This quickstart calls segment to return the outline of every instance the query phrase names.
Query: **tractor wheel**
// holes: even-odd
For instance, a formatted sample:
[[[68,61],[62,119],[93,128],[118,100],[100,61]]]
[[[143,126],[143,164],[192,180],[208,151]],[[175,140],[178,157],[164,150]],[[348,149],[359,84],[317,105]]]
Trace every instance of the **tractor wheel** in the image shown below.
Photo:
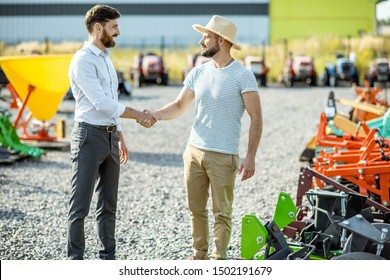
[[[163,73],[162,75],[162,79],[161,84],[167,86],[168,84],[168,79],[169,81],[168,74],[169,73]]]
[[[355,74],[352,80],[352,84],[353,83],[357,86],[359,86],[359,78],[358,74]]]
[[[312,77],[310,82],[310,86],[317,86],[317,77],[315,76],[313,77]]]
[[[260,85],[261,86],[266,87],[267,85],[267,77],[266,75],[262,75],[259,77]]]
[[[327,69],[325,69],[325,71],[323,73],[321,77],[321,81],[323,86],[330,86],[329,80],[330,76]]]
[[[373,78],[369,78],[367,79],[370,87],[373,88],[374,87],[375,79]]]

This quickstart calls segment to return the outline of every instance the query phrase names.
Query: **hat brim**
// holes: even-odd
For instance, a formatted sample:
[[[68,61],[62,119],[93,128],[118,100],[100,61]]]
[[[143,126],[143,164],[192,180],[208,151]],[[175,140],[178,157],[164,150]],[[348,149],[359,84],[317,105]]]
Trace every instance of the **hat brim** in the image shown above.
[[[210,29],[207,28],[198,24],[195,24],[191,27],[193,27],[193,29],[201,33],[210,32],[214,33],[223,38],[233,44],[232,45],[232,46],[234,49],[241,50],[241,46],[239,45],[233,40],[229,37],[218,32],[214,30]]]

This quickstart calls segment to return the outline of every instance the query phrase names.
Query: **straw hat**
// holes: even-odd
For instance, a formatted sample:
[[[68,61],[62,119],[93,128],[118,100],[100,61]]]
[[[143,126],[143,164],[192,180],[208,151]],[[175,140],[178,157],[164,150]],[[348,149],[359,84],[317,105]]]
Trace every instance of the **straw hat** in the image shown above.
[[[196,30],[202,33],[207,32],[211,32],[216,34],[233,44],[233,48],[238,49],[236,50],[241,50],[241,48],[235,41],[235,37],[237,29],[236,25],[234,23],[227,19],[223,17],[216,15],[214,15],[210,20],[206,26],[204,27],[198,24],[194,24],[192,27]]]

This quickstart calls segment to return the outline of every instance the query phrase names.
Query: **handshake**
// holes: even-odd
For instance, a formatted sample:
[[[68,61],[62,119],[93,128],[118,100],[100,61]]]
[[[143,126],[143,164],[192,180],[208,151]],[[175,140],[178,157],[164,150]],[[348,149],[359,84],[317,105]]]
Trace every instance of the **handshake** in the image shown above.
[[[137,123],[146,128],[149,128],[153,126],[157,121],[161,119],[156,112],[151,111],[153,110],[144,109],[139,118],[136,119]]]

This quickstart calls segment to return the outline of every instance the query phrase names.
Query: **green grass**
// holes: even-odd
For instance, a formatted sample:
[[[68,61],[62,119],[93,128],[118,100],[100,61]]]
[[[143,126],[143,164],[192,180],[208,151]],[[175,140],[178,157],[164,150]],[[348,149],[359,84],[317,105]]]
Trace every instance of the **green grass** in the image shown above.
[[[362,81],[364,73],[368,68],[371,61],[376,58],[383,55],[389,58],[390,52],[390,37],[368,36],[348,39],[330,36],[328,37],[313,37],[305,39],[301,39],[291,40],[287,42],[277,42],[268,46],[242,45],[242,51],[232,50],[233,57],[241,61],[248,55],[262,56],[264,53],[267,66],[270,68],[269,77],[269,82],[274,82],[279,81],[287,54],[290,50],[293,54],[304,54],[313,58],[318,74],[321,74],[324,69],[326,64],[335,60],[335,53],[341,53],[345,55],[350,51],[356,53],[356,63]],[[42,53],[56,54],[63,53],[73,53],[82,46],[83,42],[64,42],[57,44],[50,42],[26,42],[16,45],[10,45],[0,42],[0,56],[13,55],[23,55],[31,53],[34,50],[38,50]],[[164,49],[164,63],[169,72],[170,81],[181,82],[183,70],[186,68],[187,59],[187,55],[199,52],[200,48],[197,44],[184,49]],[[140,53],[137,49],[127,48],[121,48],[119,46],[112,49],[112,58],[114,63],[118,70],[124,71],[126,77],[129,78],[129,71],[134,57]],[[160,53],[159,49],[151,50]]]

